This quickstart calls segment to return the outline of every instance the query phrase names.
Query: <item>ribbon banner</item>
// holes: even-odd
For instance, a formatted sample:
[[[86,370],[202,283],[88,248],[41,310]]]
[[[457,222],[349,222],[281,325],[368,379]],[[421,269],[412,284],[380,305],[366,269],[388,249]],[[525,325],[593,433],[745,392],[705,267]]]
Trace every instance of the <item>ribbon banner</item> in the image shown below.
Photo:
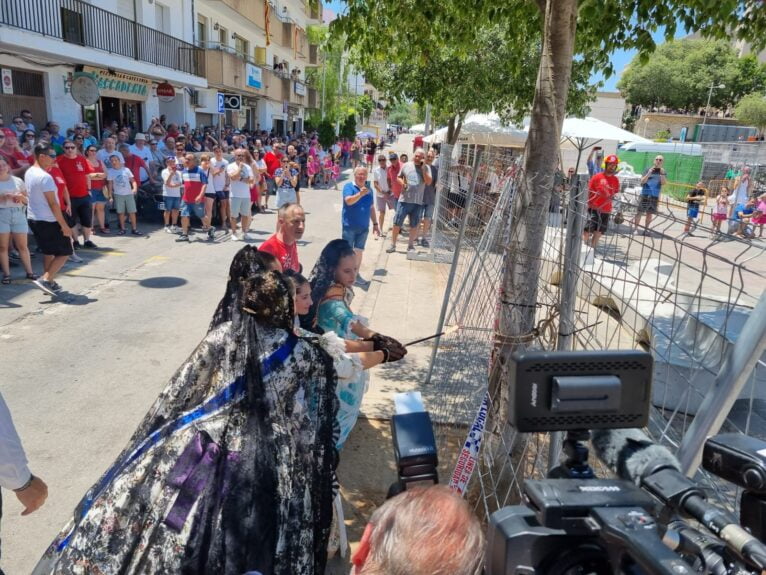
[[[470,429],[465,443],[462,449],[449,483],[449,488],[461,495],[463,495],[475,469],[478,460],[483,433],[485,429],[488,411],[489,397],[488,392],[484,397],[475,419]]]

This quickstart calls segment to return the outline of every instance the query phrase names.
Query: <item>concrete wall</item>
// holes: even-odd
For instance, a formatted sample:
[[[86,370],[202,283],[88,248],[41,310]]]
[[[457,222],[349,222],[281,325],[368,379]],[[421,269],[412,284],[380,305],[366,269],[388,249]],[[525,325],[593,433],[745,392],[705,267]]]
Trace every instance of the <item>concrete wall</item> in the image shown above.
[[[696,115],[686,115],[649,112],[642,115],[637,121],[634,130],[636,134],[650,139],[654,139],[658,132],[669,130],[674,138],[680,138],[681,131],[683,127],[687,127],[687,140],[693,136],[695,126],[702,123],[704,117]],[[736,120],[728,118],[723,118],[709,117],[706,123],[713,125],[739,125]]]

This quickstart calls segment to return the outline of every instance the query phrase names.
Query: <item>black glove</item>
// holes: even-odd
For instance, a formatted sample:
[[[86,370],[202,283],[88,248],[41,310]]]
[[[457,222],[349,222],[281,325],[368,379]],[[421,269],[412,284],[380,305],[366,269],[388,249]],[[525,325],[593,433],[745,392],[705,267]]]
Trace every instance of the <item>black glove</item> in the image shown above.
[[[365,339],[365,341],[373,341],[373,351],[384,351],[385,358],[383,362],[397,361],[403,358],[407,353],[407,349],[397,340],[388,336],[376,333],[370,338]]]

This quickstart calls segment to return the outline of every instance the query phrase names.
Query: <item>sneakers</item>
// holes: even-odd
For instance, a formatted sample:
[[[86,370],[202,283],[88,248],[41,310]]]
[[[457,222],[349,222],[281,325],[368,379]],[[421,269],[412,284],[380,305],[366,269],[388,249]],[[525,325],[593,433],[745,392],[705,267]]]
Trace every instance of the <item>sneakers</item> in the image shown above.
[[[211,228],[208,229],[207,234],[208,240],[212,240],[211,241],[215,239],[215,229],[211,227]]]
[[[137,236],[141,236],[144,234],[137,229],[133,229],[131,232],[132,235]]]
[[[78,250],[82,247],[78,239],[73,241],[73,246],[74,250]]]
[[[98,249],[98,247],[95,243],[90,240],[86,240],[83,245],[85,248],[94,249]]]
[[[237,232],[232,232],[231,237],[231,241],[237,242],[242,241],[240,237],[235,233]]]
[[[242,235],[242,240],[245,241],[249,241],[252,239],[248,232],[244,232]]]
[[[420,246],[425,248],[429,248],[430,246],[430,242],[426,239],[424,238],[420,240]]]
[[[190,242],[190,239],[188,235],[182,233],[176,240],[176,242]]]
[[[386,249],[386,253],[394,253],[396,250],[395,246],[393,244]]]
[[[173,232],[172,228],[169,226],[165,226],[164,229],[165,232],[169,234],[172,234]]]
[[[54,289],[54,285],[50,282],[46,281],[42,279],[37,279],[32,281],[32,283],[45,293],[52,296],[56,296],[56,290]]]
[[[415,246],[413,244],[409,244],[407,248],[407,251],[415,251]]]
[[[179,233],[179,228],[175,225],[174,225],[170,227],[171,233],[175,234]]]
[[[365,288],[369,287],[369,286],[371,282],[367,280],[366,280],[359,275],[357,275],[354,285],[360,287]]]
[[[85,260],[77,255],[78,254],[74,253],[73,254],[69,256],[68,261],[75,263],[83,263]]]

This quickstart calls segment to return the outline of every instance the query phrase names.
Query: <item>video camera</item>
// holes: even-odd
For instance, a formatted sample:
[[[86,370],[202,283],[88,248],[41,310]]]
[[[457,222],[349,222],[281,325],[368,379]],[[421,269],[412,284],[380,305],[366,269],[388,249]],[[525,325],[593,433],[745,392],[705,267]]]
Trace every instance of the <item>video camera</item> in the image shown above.
[[[485,575],[532,575],[640,573],[684,575],[693,573],[742,574],[766,569],[766,547],[741,527],[729,514],[706,503],[704,491],[682,474],[674,456],[637,430],[648,422],[653,361],[649,353],[638,351],[608,351],[600,352],[525,352],[514,355],[511,368],[509,421],[518,432],[567,431],[564,447],[565,460],[549,472],[548,479],[524,481],[523,490],[525,505],[505,507],[490,517],[485,568]],[[733,465],[720,462],[741,461],[737,471],[747,466],[751,483],[766,487],[766,462],[762,459],[732,455],[743,447],[730,441],[712,445],[710,457],[736,475]],[[594,429],[593,446],[600,458],[623,479],[596,479],[588,463],[588,448],[583,442],[591,438],[590,429]],[[711,534],[701,532],[678,517],[676,511],[698,520]]]

